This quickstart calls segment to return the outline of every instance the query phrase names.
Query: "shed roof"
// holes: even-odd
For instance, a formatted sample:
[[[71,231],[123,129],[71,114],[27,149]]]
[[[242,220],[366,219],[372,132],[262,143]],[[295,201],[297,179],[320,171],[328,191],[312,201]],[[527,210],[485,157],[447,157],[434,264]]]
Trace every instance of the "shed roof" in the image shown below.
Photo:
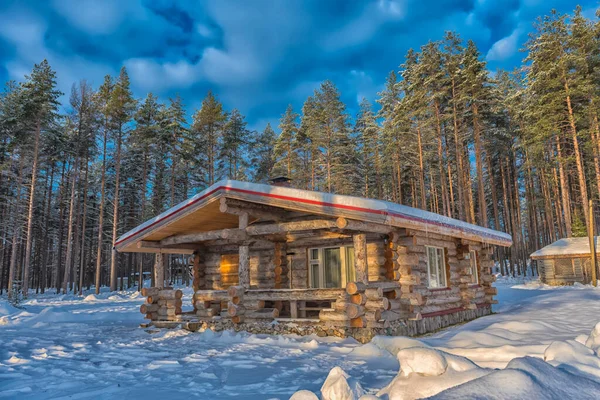
[[[563,238],[547,246],[542,248],[531,254],[532,259],[563,258],[568,258],[578,256],[588,256],[592,253],[590,251],[589,238],[587,237],[573,237],[569,238]],[[599,253],[599,237],[596,235],[595,240],[596,252]]]
[[[238,224],[237,216],[220,213],[218,199],[224,197],[269,205],[286,209],[336,217],[342,216],[348,218],[442,234],[503,246],[509,246],[513,243],[511,236],[505,233],[482,227],[430,212],[390,202],[293,188],[229,180],[222,180],[203,191],[142,224],[121,236],[115,243],[115,248],[119,251],[137,251],[135,244],[142,240],[161,240],[171,235],[231,228],[236,228]]]

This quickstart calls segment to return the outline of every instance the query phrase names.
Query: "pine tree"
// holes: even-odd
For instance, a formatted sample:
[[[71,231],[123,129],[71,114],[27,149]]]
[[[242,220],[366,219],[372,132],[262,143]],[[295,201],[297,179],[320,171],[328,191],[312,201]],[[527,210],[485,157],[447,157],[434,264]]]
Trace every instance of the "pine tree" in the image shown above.
[[[297,147],[297,136],[299,127],[297,122],[298,116],[293,110],[292,106],[288,105],[285,113],[281,116],[279,128],[281,132],[274,143],[275,175],[284,175],[293,180],[296,172],[298,160]]]
[[[33,132],[32,168],[29,195],[29,201],[27,221],[25,259],[23,269],[23,296],[27,297],[28,293],[30,264],[31,260],[33,219],[36,185],[38,173],[38,160],[40,143],[42,132],[50,128],[56,123],[58,106],[58,98],[63,94],[56,87],[56,74],[51,68],[47,60],[43,60],[40,64],[36,64],[23,85],[23,95],[26,100],[24,111],[30,124],[30,128]]]
[[[251,147],[253,156],[252,157],[251,164],[255,166],[253,178],[254,182],[264,182],[273,176],[273,171],[275,163],[274,150],[274,145],[276,141],[276,135],[269,122],[261,133],[257,133]]]
[[[203,185],[209,186],[216,182],[219,178],[217,167],[217,159],[218,153],[222,140],[224,127],[227,117],[222,105],[210,91],[202,102],[201,108],[194,114],[193,119],[192,129],[195,140],[195,152],[197,156],[197,162],[195,166],[203,172],[200,180]]]
[[[118,235],[119,209],[120,166],[123,136],[126,132],[126,126],[130,121],[135,110],[136,104],[131,92],[129,79],[125,67],[122,67],[119,76],[114,85],[108,105],[113,129],[115,133],[116,137],[114,162],[115,166],[115,184],[113,202],[113,218],[112,243],[114,247]],[[110,275],[110,287],[111,291],[117,290],[118,257],[114,249],[111,254]]]
[[[219,153],[219,164],[220,175],[235,180],[244,180],[246,175],[245,171],[248,166],[247,159],[243,156],[249,151],[250,137],[250,131],[247,129],[244,117],[237,109],[233,109],[229,115],[229,117],[224,127],[222,138],[222,143]]]

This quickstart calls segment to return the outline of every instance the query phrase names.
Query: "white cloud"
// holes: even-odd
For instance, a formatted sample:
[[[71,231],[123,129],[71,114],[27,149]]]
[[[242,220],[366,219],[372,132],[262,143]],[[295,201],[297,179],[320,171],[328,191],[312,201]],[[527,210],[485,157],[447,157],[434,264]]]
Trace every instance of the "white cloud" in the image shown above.
[[[120,25],[126,21],[127,15],[135,11],[136,19],[140,19],[140,14],[143,14],[144,8],[140,5],[138,0],[53,0],[52,4],[55,10],[69,21],[74,26],[90,34],[106,34],[114,32]]]
[[[510,35],[499,40],[492,45],[485,58],[489,61],[503,61],[511,57],[518,51],[519,39],[521,33],[521,29],[515,29]]]

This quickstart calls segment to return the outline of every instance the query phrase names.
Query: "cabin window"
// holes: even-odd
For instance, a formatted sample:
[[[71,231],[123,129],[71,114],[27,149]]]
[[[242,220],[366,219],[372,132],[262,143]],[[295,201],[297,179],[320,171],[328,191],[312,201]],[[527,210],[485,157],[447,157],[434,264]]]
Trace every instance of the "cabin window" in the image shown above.
[[[351,282],[355,280],[354,252],[354,248],[350,246],[344,247],[309,248],[309,284],[311,288],[344,288],[347,282]]]
[[[446,279],[446,272],[444,248],[429,246],[426,247],[427,253],[428,279],[428,284],[429,288],[444,288],[447,286]]]
[[[471,284],[479,284],[478,269],[477,251],[471,250],[469,253],[469,259],[470,263],[469,272],[471,279]]]

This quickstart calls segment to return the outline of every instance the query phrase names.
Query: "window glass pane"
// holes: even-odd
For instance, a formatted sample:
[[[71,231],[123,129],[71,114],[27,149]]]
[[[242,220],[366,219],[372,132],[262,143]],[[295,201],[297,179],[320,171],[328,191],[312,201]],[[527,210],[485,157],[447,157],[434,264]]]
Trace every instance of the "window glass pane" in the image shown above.
[[[346,283],[356,281],[355,261],[354,256],[354,248],[352,247],[347,247],[345,248],[346,254]]]
[[[437,253],[438,275],[439,287],[446,287],[446,283],[445,270],[446,266],[445,264],[444,249],[439,248],[435,250],[437,251]]]
[[[434,288],[439,287],[437,262],[436,249],[432,247],[427,247],[427,251],[429,271],[429,286]]]
[[[474,285],[479,283],[478,278],[477,259],[477,256],[476,251],[471,250],[473,251],[470,251],[470,267],[471,281]]]
[[[320,287],[319,282],[320,278],[319,277],[319,264],[317,263],[311,263],[310,267],[311,269],[311,278],[310,287],[315,288],[316,288]]]
[[[318,249],[311,249],[311,255],[310,259],[313,260],[318,260],[319,256],[318,258]]]
[[[323,264],[325,275],[325,281],[324,283],[326,288],[337,288],[341,287],[341,269],[340,248],[329,248],[327,249],[323,249]]]

